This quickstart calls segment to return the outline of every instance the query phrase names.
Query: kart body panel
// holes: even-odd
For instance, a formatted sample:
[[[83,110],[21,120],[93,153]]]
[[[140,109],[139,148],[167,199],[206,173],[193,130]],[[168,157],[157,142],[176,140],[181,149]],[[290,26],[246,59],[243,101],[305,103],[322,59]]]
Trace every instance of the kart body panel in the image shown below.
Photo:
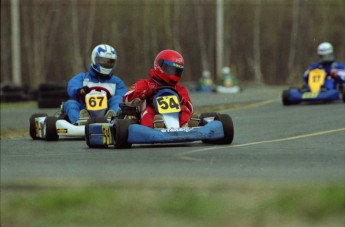
[[[292,102],[313,102],[322,101],[327,102],[339,100],[341,95],[339,91],[335,89],[317,92],[312,92],[302,91],[296,88],[290,88],[288,91],[289,96],[289,100]]]
[[[299,88],[293,87],[283,91],[282,96],[282,101],[284,105],[289,105],[303,103],[317,103],[337,101],[341,99],[343,95],[341,89],[338,89],[337,84],[333,79],[326,77],[326,72],[322,69],[317,68],[310,71],[308,76],[308,80],[304,87],[305,88]]]
[[[223,127],[221,121],[212,121],[204,126],[191,128],[161,129],[156,129],[137,124],[131,124],[128,128],[128,143],[135,144],[143,144],[166,143],[171,143],[190,142],[204,140],[208,140],[210,141],[220,139],[224,137]],[[89,125],[89,133],[88,137],[92,146],[109,145],[113,145],[114,131],[110,129],[113,128],[113,125],[104,123],[95,123]]]
[[[87,145],[91,148],[96,147],[108,147],[108,145],[114,145],[115,148],[130,148],[132,144],[145,144],[168,143],[175,143],[201,141],[205,143],[222,144],[230,144],[233,139],[233,123],[231,117],[225,114],[214,113],[202,114],[199,118],[199,125],[196,127],[180,127],[179,116],[181,109],[179,96],[174,88],[163,88],[158,90],[153,99],[153,103],[157,113],[162,116],[162,120],[156,119],[163,128],[151,128],[140,124],[140,118],[133,121],[130,115],[140,116],[140,114],[133,113],[127,114],[131,112],[128,106],[120,105],[120,112],[119,116],[128,116],[124,118],[119,117],[110,123],[92,123],[87,125],[85,129],[86,133],[85,137]]]
[[[70,122],[64,110],[63,102],[59,111],[53,116],[49,116],[46,114],[33,114],[30,119],[30,134],[33,139],[42,139],[50,141],[54,141],[60,138],[78,138],[83,139],[85,136],[85,126],[89,120],[81,117],[74,125]],[[108,107],[107,100],[107,92],[101,87],[94,87],[85,97],[87,109],[90,115],[91,119],[95,119],[99,118],[104,117]],[[112,119],[108,119],[109,122]]]

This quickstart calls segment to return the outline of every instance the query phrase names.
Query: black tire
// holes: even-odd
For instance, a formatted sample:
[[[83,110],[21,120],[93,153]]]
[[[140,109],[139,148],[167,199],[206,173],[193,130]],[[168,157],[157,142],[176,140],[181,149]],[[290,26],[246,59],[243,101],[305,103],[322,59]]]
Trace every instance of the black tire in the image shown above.
[[[213,112],[207,112],[205,113],[201,113],[199,117],[200,121],[200,126],[203,126],[207,124],[207,122],[206,122],[202,119],[210,117],[215,117],[219,115],[219,113]]]
[[[218,119],[218,115],[215,119],[216,120],[220,120],[222,123],[223,124],[224,138],[219,140],[218,143],[219,144],[231,144],[233,140],[234,136],[234,127],[232,119],[229,115],[225,114],[220,114]]]
[[[41,99],[62,99],[67,100],[69,97],[67,91],[68,90],[55,90],[51,91],[42,91],[38,93],[38,98]]]
[[[107,118],[105,117],[101,117],[103,118],[98,118],[90,119],[86,122],[85,129],[85,136],[86,144],[87,144],[89,148],[106,148],[109,146],[107,145],[92,145],[90,144],[89,131],[89,125],[93,123],[108,123]]]
[[[342,97],[344,104],[345,102],[345,91],[343,91],[342,93]]]
[[[67,85],[60,83],[43,83],[39,85],[38,90],[39,92],[52,91],[62,90],[66,91],[67,89]]]
[[[38,108],[59,108],[62,102],[66,100],[65,99],[61,99],[57,98],[53,99],[54,98],[44,99],[39,98],[38,101]]]
[[[232,119],[229,115],[225,114],[218,114],[215,118],[214,120],[222,121],[221,122],[223,126],[224,136],[224,138],[216,140],[202,140],[202,142],[212,144],[224,145],[225,144],[231,144],[233,140],[234,136],[234,127]]]
[[[50,116],[45,119],[46,133],[46,141],[57,141],[59,138],[58,133],[57,135],[56,124],[57,118],[53,116]]]
[[[128,142],[128,129],[131,124],[132,121],[129,119],[118,119],[116,123],[115,125],[114,123],[113,131],[115,142],[115,148],[120,149],[127,149],[131,147],[133,145],[129,143]]]
[[[289,92],[288,90],[284,90],[282,93],[282,101],[283,105],[291,105],[292,103],[290,101],[289,96]]]
[[[19,102],[29,100],[29,99],[28,95],[22,92],[12,91],[14,92],[4,92],[1,96],[1,102]]]
[[[29,129],[30,137],[34,140],[40,139],[36,136],[36,129],[35,122],[35,118],[40,117],[45,117],[49,116],[45,113],[35,113],[37,114],[34,114],[30,117],[29,122]]]

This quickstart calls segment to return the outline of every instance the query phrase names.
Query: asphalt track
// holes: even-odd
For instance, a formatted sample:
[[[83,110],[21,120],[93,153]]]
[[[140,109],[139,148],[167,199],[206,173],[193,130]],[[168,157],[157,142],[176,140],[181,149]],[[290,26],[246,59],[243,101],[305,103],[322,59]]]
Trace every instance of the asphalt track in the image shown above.
[[[285,107],[280,102],[280,89],[258,89],[254,88],[235,95],[218,95],[192,94],[192,99],[196,106],[215,104],[241,102],[246,104],[239,107],[221,111],[232,116],[235,128],[235,136],[232,145],[220,146],[208,145],[198,142],[169,145],[134,145],[130,150],[102,149],[89,149],[84,141],[78,140],[61,140],[56,142],[34,141],[28,136],[1,140],[1,182],[18,182],[51,180],[66,181],[82,180],[89,181],[102,181],[159,179],[165,181],[185,179],[202,180],[206,179],[217,180],[244,181],[283,182],[344,182],[345,176],[345,105],[341,102],[329,104],[300,105]],[[2,126],[6,128],[14,115],[2,110],[1,118]],[[22,117],[28,126],[28,120],[30,116],[27,112],[22,111]],[[42,110],[31,109],[32,112],[42,112]]]

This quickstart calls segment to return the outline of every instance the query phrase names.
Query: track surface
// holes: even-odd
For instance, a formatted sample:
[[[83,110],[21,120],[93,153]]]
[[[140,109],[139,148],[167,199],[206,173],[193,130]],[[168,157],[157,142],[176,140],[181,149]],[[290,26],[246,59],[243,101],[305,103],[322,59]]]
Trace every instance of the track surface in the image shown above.
[[[344,103],[337,103],[317,105],[301,105],[285,107],[280,102],[280,91],[275,91],[270,94],[250,95],[253,102],[254,96],[258,99],[255,105],[224,111],[232,116],[235,127],[235,135],[233,144],[226,146],[216,146],[206,145],[199,142],[170,145],[150,145],[140,146],[134,145],[131,150],[101,149],[89,149],[84,141],[76,140],[65,140],[56,142],[34,141],[27,137],[11,139],[5,139],[1,141],[1,182],[12,182],[50,180],[69,180],[106,181],[136,179],[158,179],[162,180],[183,179],[211,179],[255,181],[300,182],[343,182],[345,178],[345,130]],[[200,96],[196,94],[192,97],[198,105],[202,102]],[[214,99],[218,95],[206,96],[214,100],[224,100],[224,96]],[[248,101],[248,97],[237,95],[239,100]],[[2,113],[2,122],[11,117]],[[22,113],[22,117],[29,119],[26,113]],[[35,112],[42,112],[39,110],[31,110]],[[204,98],[204,102],[210,102]]]

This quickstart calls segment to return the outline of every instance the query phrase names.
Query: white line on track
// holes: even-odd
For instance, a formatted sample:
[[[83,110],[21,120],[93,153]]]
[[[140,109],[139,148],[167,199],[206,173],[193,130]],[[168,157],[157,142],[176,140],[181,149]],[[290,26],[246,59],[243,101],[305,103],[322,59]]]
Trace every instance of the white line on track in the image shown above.
[[[188,155],[199,152],[227,148],[243,147],[248,146],[263,144],[281,142],[306,138],[310,137],[323,135],[327,134],[340,132],[345,131],[345,128],[337,128],[339,129],[335,129],[306,134],[295,136],[277,139],[271,140],[260,141],[234,145],[220,146],[211,147],[194,150],[189,151],[180,153],[176,155],[178,158],[186,160],[192,160],[196,161],[201,159],[192,158],[188,156]]]

